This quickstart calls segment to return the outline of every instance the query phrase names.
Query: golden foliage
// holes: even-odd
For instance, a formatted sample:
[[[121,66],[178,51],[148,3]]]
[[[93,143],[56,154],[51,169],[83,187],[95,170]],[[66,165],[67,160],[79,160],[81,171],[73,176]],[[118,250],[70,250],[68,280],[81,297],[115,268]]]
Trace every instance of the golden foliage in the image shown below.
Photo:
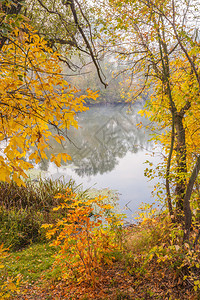
[[[70,86],[62,73],[62,68],[59,61],[59,54],[48,48],[46,41],[37,35],[30,26],[26,25],[23,30],[15,29],[0,53],[0,61],[1,65],[0,76],[0,105],[1,109],[0,116],[0,139],[1,145],[0,152],[0,167],[1,169],[0,180],[9,182],[12,178],[19,185],[24,184],[21,177],[26,177],[25,170],[32,168],[32,164],[26,160],[34,160],[37,164],[41,159],[46,158],[45,150],[48,148],[49,137],[52,136],[59,143],[64,139],[61,135],[63,131],[71,126],[78,127],[75,117],[76,112],[83,111],[87,109],[84,105],[84,99],[87,97],[95,100],[98,95],[90,90],[87,90],[87,95],[80,95],[78,90]],[[71,157],[63,153],[56,156],[52,156],[52,160],[59,166],[62,158],[65,161]],[[58,134],[53,136],[50,130],[50,126],[57,128]],[[35,147],[33,152],[30,154],[30,147]]]
[[[66,216],[59,220],[57,222],[54,226],[47,224],[43,225],[44,228],[48,228],[47,236],[50,240],[54,236],[52,245],[58,247],[58,251],[56,257],[56,264],[61,265],[62,274],[62,278],[78,282],[87,281],[95,285],[99,273],[103,265],[107,265],[112,264],[114,258],[113,256],[115,251],[119,251],[121,246],[118,238],[121,221],[120,215],[112,214],[112,206],[107,204],[103,201],[105,197],[100,196],[93,199],[82,199],[75,193],[68,189],[65,195],[58,195],[58,198],[63,201],[59,206],[54,209],[65,211]]]

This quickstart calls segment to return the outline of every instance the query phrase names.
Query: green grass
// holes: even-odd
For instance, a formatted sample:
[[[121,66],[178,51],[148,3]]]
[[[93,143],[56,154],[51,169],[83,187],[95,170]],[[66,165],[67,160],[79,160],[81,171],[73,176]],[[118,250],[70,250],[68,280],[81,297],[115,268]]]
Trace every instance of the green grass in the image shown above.
[[[54,261],[53,255],[55,254],[55,248],[50,246],[49,246],[48,242],[44,244],[34,244],[25,249],[21,251],[13,252],[9,253],[7,257],[1,260],[5,267],[1,272],[2,272],[1,276],[5,277],[15,277],[20,274],[22,278],[22,282],[34,283],[34,282],[38,281],[38,283],[41,279],[44,284],[47,280],[56,281],[59,276],[59,268],[52,270],[52,265]]]

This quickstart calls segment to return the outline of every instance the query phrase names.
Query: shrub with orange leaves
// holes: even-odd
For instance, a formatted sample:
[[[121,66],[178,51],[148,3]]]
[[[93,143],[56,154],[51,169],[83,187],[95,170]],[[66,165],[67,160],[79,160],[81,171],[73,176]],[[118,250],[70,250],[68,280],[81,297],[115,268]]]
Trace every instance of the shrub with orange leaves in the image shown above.
[[[104,202],[105,197],[99,196],[92,199],[79,197],[78,194],[72,192],[69,188],[64,195],[60,194],[56,197],[60,199],[60,205],[53,210],[65,210],[65,217],[57,221],[56,225],[48,224],[44,224],[42,228],[48,228],[47,237],[50,239],[54,237],[52,245],[58,247],[58,251],[56,256],[55,265],[59,264],[62,270],[62,278],[69,280],[74,280],[77,282],[88,281],[94,286],[103,266],[112,264],[115,253],[122,249],[119,240],[119,233],[122,223],[121,216],[113,213],[112,210],[112,206]]]

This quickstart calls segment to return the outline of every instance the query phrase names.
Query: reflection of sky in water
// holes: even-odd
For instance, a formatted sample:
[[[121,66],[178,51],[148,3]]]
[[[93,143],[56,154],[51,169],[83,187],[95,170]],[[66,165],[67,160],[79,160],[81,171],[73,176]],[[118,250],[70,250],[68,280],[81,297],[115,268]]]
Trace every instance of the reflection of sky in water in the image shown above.
[[[73,169],[69,167],[63,167],[57,168],[54,164],[50,163],[49,170],[50,176],[54,179],[60,178],[62,177],[68,180],[71,178],[75,180],[77,184],[83,184],[83,188],[86,189],[92,187],[99,189],[107,188],[118,191],[120,195],[120,200],[119,202],[120,206],[127,215],[130,220],[132,215],[136,211],[142,202],[147,203],[152,203],[153,201],[151,194],[153,183],[148,181],[144,176],[144,170],[146,167],[144,161],[147,159],[154,162],[158,161],[158,157],[150,158],[146,155],[144,151],[136,153],[132,153],[128,152],[119,162],[119,164],[115,166],[115,169],[109,172],[102,174],[98,174],[94,176],[89,176],[79,177]],[[127,204],[128,209],[124,206]]]

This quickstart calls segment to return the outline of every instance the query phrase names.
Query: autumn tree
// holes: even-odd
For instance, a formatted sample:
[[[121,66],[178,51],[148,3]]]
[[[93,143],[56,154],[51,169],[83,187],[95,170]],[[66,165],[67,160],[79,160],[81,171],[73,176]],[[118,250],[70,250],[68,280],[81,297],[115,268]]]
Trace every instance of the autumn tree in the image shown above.
[[[194,185],[197,179],[200,167],[199,142],[199,119],[198,115],[200,83],[199,70],[199,35],[197,27],[198,17],[200,9],[198,1],[167,1],[148,0],[128,1],[109,0],[111,1],[100,1],[97,6],[99,8],[98,17],[95,21],[101,24],[101,40],[104,39],[103,47],[116,53],[117,58],[123,62],[124,69],[130,76],[130,84],[134,98],[141,94],[145,89],[151,91],[151,96],[148,102],[148,110],[150,110],[151,119],[163,129],[167,129],[160,137],[167,155],[165,179],[166,184],[166,196],[170,215],[180,221],[184,212],[185,238],[189,238],[192,217],[190,201]]]
[[[49,48],[48,43],[41,37],[37,33],[27,22],[23,15],[19,15],[20,9],[20,1],[3,1],[1,8],[1,43],[0,60],[1,64],[0,79],[1,86],[0,99],[0,135],[1,147],[0,160],[1,170],[0,179],[9,182],[12,178],[19,184],[23,184],[22,177],[27,177],[25,171],[34,166],[29,162],[34,159],[37,164],[42,158],[46,158],[45,149],[49,147],[48,143],[50,135],[59,143],[68,136],[63,137],[63,132],[71,126],[77,127],[77,123],[74,118],[77,111],[85,111],[84,100],[86,97],[95,99],[98,95],[89,90],[83,95],[76,96],[77,90],[69,85],[63,76],[58,53]],[[52,160],[59,166],[62,158],[65,162],[70,157],[65,153],[52,156]],[[52,134],[50,130],[50,125],[57,129],[57,133]],[[34,150],[30,152],[30,147],[34,147]],[[13,7],[18,8],[17,11]]]

